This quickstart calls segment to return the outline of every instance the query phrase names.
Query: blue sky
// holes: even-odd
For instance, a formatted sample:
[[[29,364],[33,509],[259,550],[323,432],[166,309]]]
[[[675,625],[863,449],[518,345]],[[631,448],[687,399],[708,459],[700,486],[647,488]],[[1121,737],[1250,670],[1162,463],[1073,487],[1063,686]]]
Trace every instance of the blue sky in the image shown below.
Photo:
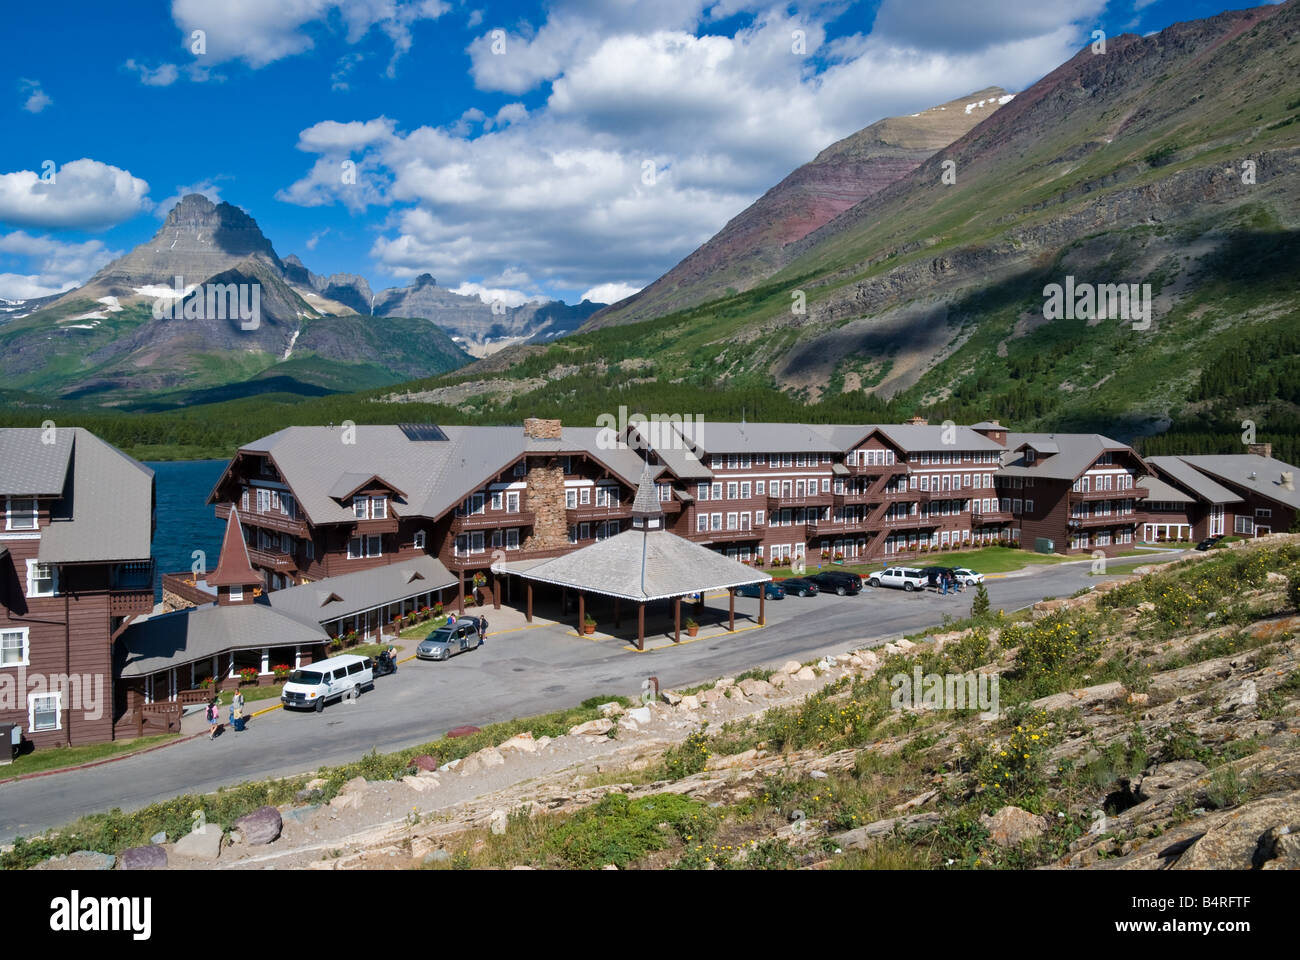
[[[618,299],[658,277],[786,174],[830,143],[880,118],[915,111],[993,84],[1018,92],[1076,52],[1095,30],[1144,33],[1251,3],[1156,0],[892,0],[776,4],[729,0],[572,0],[542,4],[443,0],[175,0],[171,2],[15,4],[6,9],[7,49],[0,80],[6,135],[0,143],[0,297],[19,299],[67,289],[153,234],[181,192],[198,192],[239,205],[255,217],[282,257],[296,252],[315,273],[360,272],[377,291],[428,271],[451,288],[517,303],[531,297]],[[39,181],[52,161],[55,184]]]

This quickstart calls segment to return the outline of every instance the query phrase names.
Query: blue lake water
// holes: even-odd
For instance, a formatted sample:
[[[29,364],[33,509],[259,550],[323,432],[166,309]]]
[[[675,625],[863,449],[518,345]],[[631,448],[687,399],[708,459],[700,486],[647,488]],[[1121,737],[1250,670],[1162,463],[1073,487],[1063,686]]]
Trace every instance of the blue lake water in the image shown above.
[[[155,565],[155,593],[157,601],[161,599],[161,574],[191,570],[194,550],[205,551],[206,569],[214,569],[218,559],[224,523],[215,517],[214,508],[206,503],[206,498],[227,465],[227,460],[146,462],[156,472],[157,520],[152,549]]]

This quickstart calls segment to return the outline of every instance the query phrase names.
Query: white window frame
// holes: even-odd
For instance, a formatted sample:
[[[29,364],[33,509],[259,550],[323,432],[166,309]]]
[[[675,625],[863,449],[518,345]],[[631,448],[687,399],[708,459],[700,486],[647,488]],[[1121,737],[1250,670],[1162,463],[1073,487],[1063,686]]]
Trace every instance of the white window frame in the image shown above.
[[[362,495],[357,495],[352,498],[353,515],[355,519],[364,520],[369,518],[369,497]],[[259,490],[258,504],[259,512],[266,512],[261,509],[261,491]]]
[[[418,530],[414,533],[412,546],[416,549],[424,549],[427,542],[427,531],[423,530]]]
[[[28,728],[30,732],[50,732],[62,730],[62,694],[60,690],[51,692],[33,693],[28,695]],[[51,697],[54,701],[54,711],[55,721],[53,725],[38,726],[35,719],[36,713],[36,700]]]
[[[30,665],[30,643],[29,628],[25,627],[0,629],[0,650],[4,650],[2,641],[5,636],[19,635],[21,642],[21,659],[17,662],[6,663],[0,662],[0,669],[25,667]]]
[[[577,492],[576,488],[570,488],[565,491],[565,501],[567,509],[573,509],[577,507]]]
[[[6,497],[6,531],[33,531],[39,529],[39,501],[33,497]],[[30,515],[31,521],[30,525],[15,525],[15,516],[27,516],[26,512],[18,513],[14,508],[14,504],[23,502],[30,503],[31,507]]]
[[[26,560],[27,572],[26,597],[31,598],[52,597],[58,595],[58,569],[56,565],[48,563],[43,563],[34,559]],[[46,591],[38,591],[33,587],[37,580],[34,574],[35,568],[46,566],[49,570],[50,589]]]

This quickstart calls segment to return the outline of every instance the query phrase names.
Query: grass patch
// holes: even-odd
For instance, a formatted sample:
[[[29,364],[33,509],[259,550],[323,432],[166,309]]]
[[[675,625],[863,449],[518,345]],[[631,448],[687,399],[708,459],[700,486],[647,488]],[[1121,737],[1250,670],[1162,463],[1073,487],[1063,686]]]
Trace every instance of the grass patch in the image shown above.
[[[57,746],[33,751],[17,758],[10,766],[0,767],[0,779],[57,769],[133,753],[177,738],[179,734],[162,734],[129,740],[122,740],[82,746]]]

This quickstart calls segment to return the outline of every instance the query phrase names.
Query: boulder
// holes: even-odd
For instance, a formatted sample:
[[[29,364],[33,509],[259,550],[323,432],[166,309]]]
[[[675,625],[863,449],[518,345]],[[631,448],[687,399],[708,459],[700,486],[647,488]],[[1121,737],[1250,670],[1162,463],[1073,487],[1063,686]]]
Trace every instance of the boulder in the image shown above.
[[[326,779],[317,777],[311,780],[305,785],[304,789],[310,792],[322,789],[327,786],[328,781]]]
[[[339,795],[353,795],[362,794],[368,789],[368,783],[364,777],[358,776],[347,781],[339,790]]]
[[[915,648],[917,645],[913,642],[904,638],[896,641],[895,644],[901,651],[906,652]]]
[[[1201,776],[1207,772],[1206,766],[1194,760],[1181,760],[1158,765],[1149,773],[1135,780],[1130,789],[1140,801],[1155,799],[1163,792],[1183,785]]]
[[[777,671],[777,673],[787,675],[793,675],[798,673],[802,667],[798,662],[791,660],[782,665]]]
[[[321,805],[317,804],[313,804],[304,806],[292,808],[282,812],[282,821],[287,820],[298,823],[302,823],[306,821],[317,811],[321,809]]]
[[[274,842],[281,834],[283,823],[280,812],[273,806],[268,805],[257,809],[235,821],[234,826],[241,836],[243,841],[251,845],[262,845]]]
[[[780,673],[776,673],[770,678],[769,682],[772,687],[778,689],[783,688],[789,681],[790,675]]]
[[[165,843],[167,839],[167,835],[165,830],[158,832],[151,836],[150,841],[151,844],[160,844]]]
[[[506,831],[508,824],[508,816],[505,810],[500,809],[496,809],[489,815],[489,828],[491,833],[495,835],[503,835]]]
[[[681,702],[682,696],[670,690],[663,690],[660,694],[661,700],[670,706],[676,706]]]
[[[735,685],[735,678],[727,677],[723,677],[715,682],[715,688],[723,688]]]
[[[773,694],[775,689],[769,682],[758,679],[747,679],[740,682],[737,686],[748,696],[767,696]]]
[[[1208,829],[1173,865],[1173,869],[1182,870],[1192,869],[1247,870],[1264,866],[1271,862],[1277,864],[1271,869],[1279,869],[1283,864],[1277,857],[1285,857],[1293,847],[1286,841],[1278,848],[1279,839],[1290,836],[1291,826],[1300,822],[1300,795],[1294,792],[1285,796],[1264,798],[1225,812],[1222,818]]]
[[[329,801],[328,807],[332,810],[339,810],[355,808],[360,806],[360,795],[355,793],[350,794],[339,794]]]
[[[679,709],[690,711],[699,709],[700,705],[700,699],[696,696],[692,695],[688,695],[681,698],[679,705]]]
[[[873,650],[863,650],[858,652],[859,658],[863,661],[864,665],[875,665],[879,663],[879,657]]]
[[[754,748],[736,754],[712,756],[706,762],[706,769],[712,770],[731,769],[743,766],[758,757],[758,751]]]
[[[464,758],[457,770],[463,775],[470,775],[481,770],[503,765],[505,761],[504,755],[495,747],[486,747]],[[612,723],[606,720],[597,722]]]
[[[55,856],[36,865],[32,869],[45,870],[66,870],[89,871],[109,870],[113,869],[117,859],[114,855],[91,850],[79,850],[67,855]]]
[[[638,724],[645,724],[650,722],[651,718],[651,711],[647,706],[628,710],[626,714],[627,718]]]
[[[439,765],[435,758],[426,754],[422,754],[412,758],[410,762],[410,766],[420,771],[427,771],[432,772],[437,770]]]
[[[1041,836],[1045,829],[1043,818],[1021,808],[1013,806],[1004,806],[996,811],[992,816],[982,815],[980,821],[989,832],[991,841],[999,846],[1006,847],[1014,846],[1026,840]]]
[[[726,695],[723,689],[715,687],[704,691],[699,695],[699,699],[703,704],[710,705],[726,699]]]
[[[165,848],[157,844],[126,849],[119,856],[119,869],[126,870],[162,869],[167,866],[168,860]]]
[[[214,861],[219,858],[223,836],[223,831],[217,824],[208,823],[199,829],[190,831],[178,840],[173,846],[175,853],[180,856],[209,861]]]
[[[606,734],[614,725],[613,721],[607,718],[598,718],[572,727],[568,731],[569,735],[578,736],[584,735],[589,736],[598,736]]]
[[[401,778],[401,782],[405,784],[417,792],[424,792],[428,790],[435,789],[439,786],[439,782],[436,776],[428,776],[408,775]]]
[[[502,754],[513,752],[526,753],[535,753],[538,749],[538,745],[531,731],[525,731],[501,743],[497,748]]]
[[[803,667],[794,674],[794,678],[801,681],[810,681],[816,679],[816,674],[812,667]]]
[[[624,713],[624,707],[615,701],[611,701],[597,706],[597,708],[602,717],[610,718],[619,716]]]

